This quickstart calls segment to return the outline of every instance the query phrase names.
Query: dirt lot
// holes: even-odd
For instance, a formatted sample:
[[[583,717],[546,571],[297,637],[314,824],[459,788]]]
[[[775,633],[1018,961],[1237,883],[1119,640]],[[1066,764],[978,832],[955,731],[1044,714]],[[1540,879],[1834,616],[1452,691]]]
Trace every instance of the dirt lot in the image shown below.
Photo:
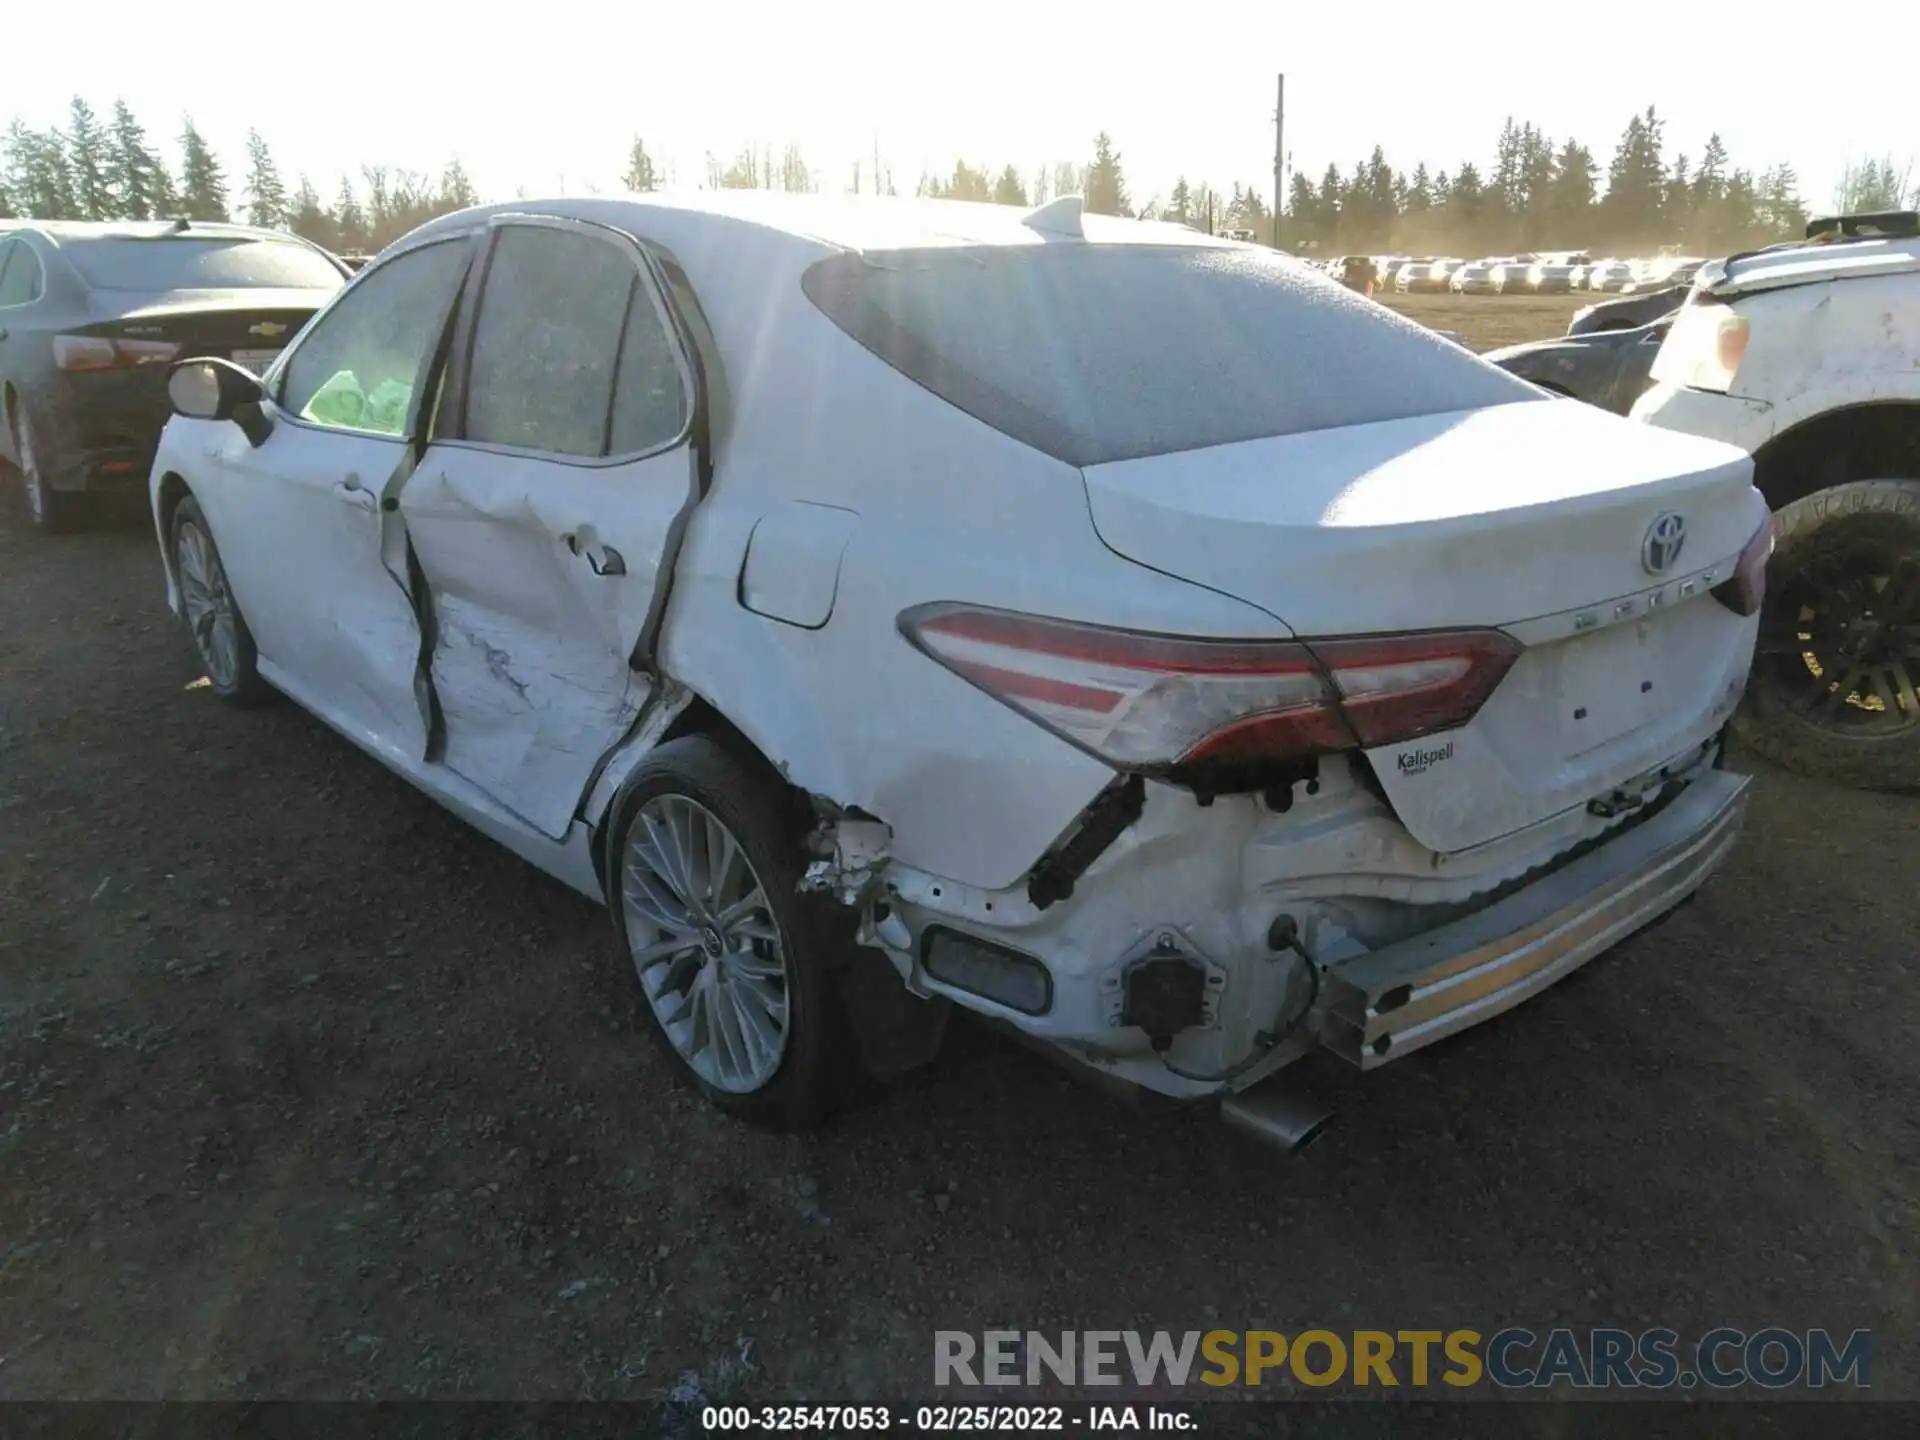
[[[1574,1325],[1873,1328],[1876,1394],[1918,1398],[1920,981],[1919,803],[1764,774],[1748,839],[1696,904],[1506,1019],[1368,1077],[1316,1067],[1342,1118],[1306,1159],[1271,1159],[1199,1117],[1141,1119],[1027,1054],[969,1029],[915,1083],[871,1097],[827,1135],[773,1139],[717,1118],[679,1091],[643,1035],[603,915],[486,842],[287,703],[245,714],[214,704],[163,605],[152,539],[136,528],[36,543],[9,519],[0,550],[0,1397],[656,1397],[689,1371],[708,1395],[836,1401],[928,1388],[934,1328],[1429,1328]],[[1410,300],[1405,308],[1482,346],[1562,327],[1564,302]]]
[[[1563,333],[1573,313],[1584,306],[1605,297],[1592,294],[1488,297],[1445,295],[1410,295],[1393,293],[1376,296],[1382,303],[1430,327],[1457,333],[1474,349],[1484,351]]]

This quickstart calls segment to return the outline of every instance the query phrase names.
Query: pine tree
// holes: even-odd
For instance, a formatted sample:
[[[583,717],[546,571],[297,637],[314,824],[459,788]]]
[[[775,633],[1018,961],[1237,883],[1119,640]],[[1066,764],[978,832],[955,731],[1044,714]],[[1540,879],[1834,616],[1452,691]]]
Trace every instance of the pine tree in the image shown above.
[[[1870,213],[1899,209],[1907,193],[1910,171],[1897,168],[1891,156],[1864,158],[1845,167],[1835,191],[1833,205],[1838,214]]]
[[[1673,236],[1690,229],[1693,219],[1691,163],[1687,154],[1681,153],[1676,158],[1667,178],[1661,205],[1662,223],[1668,236]]]
[[[1131,213],[1119,154],[1114,150],[1112,140],[1103,130],[1095,138],[1094,157],[1085,177],[1084,204],[1086,211],[1098,214],[1125,216]]]
[[[288,204],[286,221],[288,228],[298,235],[328,249],[336,248],[338,240],[332,219],[322,207],[318,193],[303,173]]]
[[[1317,248],[1323,237],[1323,220],[1318,199],[1311,181],[1304,173],[1296,170],[1291,179],[1287,204],[1287,230],[1288,248],[1295,251],[1310,247]]]
[[[89,220],[113,219],[114,199],[108,180],[109,163],[107,138],[91,108],[83,98],[76,96],[71,101],[69,126],[66,137],[68,163],[77,218]]]
[[[75,219],[73,191],[64,138],[56,131],[43,132],[31,130],[17,119],[10,124],[6,140],[6,181],[10,206],[25,215],[42,219]]]
[[[123,100],[115,100],[107,148],[106,179],[114,215],[118,218],[145,220],[163,216],[169,187],[161,162],[148,145],[144,130]]]
[[[991,197],[994,203],[1025,208],[1029,203],[1026,188],[1017,170],[1011,163],[1003,168],[994,184]]]
[[[1692,181],[1696,206],[1718,200],[1724,192],[1728,157],[1721,136],[1716,132],[1709,137]]]
[[[182,157],[179,203],[188,218],[205,221],[224,221],[229,218],[226,183],[222,168],[189,117],[185,122],[181,137]]]
[[[1329,162],[1319,184],[1316,202],[1319,218],[1319,237],[1322,247],[1329,250],[1336,249],[1343,242],[1346,198],[1344,186],[1336,166]]]
[[[627,166],[622,178],[622,183],[628,191],[636,193],[652,192],[660,187],[655,165],[641,137],[636,134],[631,141]]]
[[[1477,253],[1485,243],[1484,237],[1490,223],[1486,215],[1491,193],[1483,184],[1477,167],[1470,161],[1458,166],[1449,190],[1446,211],[1449,230],[1457,245],[1467,254]]]
[[[1583,244],[1591,223],[1597,182],[1596,166],[1590,151],[1569,138],[1554,159],[1552,176],[1548,184],[1545,199],[1549,233],[1565,244]]]
[[[1809,216],[1806,207],[1799,196],[1797,175],[1791,166],[1781,164],[1769,168],[1759,179],[1755,207],[1754,225],[1771,240],[1780,241],[1802,238]]]
[[[1177,177],[1167,204],[1162,211],[1161,218],[1174,223],[1189,224],[1192,218],[1192,193],[1186,178],[1183,174]]]
[[[335,205],[330,216],[336,246],[339,252],[348,255],[364,253],[369,243],[369,233],[366,219],[350,182],[343,176]]]
[[[1524,199],[1522,172],[1523,150],[1522,132],[1510,114],[1505,120],[1497,142],[1495,167],[1486,188],[1485,202],[1489,207],[1508,214],[1519,213]]]
[[[1432,208],[1434,198],[1432,182],[1425,163],[1421,162],[1416,167],[1406,186],[1405,212],[1409,214],[1422,214]]]
[[[1233,197],[1228,206],[1228,219],[1231,227],[1250,231],[1257,241],[1266,242],[1271,236],[1271,214],[1258,187],[1250,185],[1243,188],[1236,184]]]
[[[286,223],[288,206],[285,189],[264,139],[257,130],[249,130],[247,147],[249,167],[247,185],[249,222],[255,226],[278,227]]]

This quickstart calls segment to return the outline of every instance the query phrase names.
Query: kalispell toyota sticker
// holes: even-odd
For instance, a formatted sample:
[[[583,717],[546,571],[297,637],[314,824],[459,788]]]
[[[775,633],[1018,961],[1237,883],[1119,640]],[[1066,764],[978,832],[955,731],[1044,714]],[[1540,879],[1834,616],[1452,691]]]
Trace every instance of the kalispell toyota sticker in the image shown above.
[[[1396,763],[1400,774],[1422,774],[1434,766],[1452,758],[1455,750],[1455,742],[1450,740],[1446,744],[1436,747],[1417,747],[1399,753]]]

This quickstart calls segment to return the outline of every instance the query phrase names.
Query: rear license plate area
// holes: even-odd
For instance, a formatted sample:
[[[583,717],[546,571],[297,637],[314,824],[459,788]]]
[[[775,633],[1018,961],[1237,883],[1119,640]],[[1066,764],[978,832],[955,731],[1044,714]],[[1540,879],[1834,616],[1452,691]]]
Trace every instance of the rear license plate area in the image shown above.
[[[240,349],[232,352],[231,357],[233,362],[257,376],[262,376],[281,352],[277,347],[272,349]]]
[[[1620,624],[1563,642],[1556,648],[1554,690],[1564,754],[1575,757],[1641,727],[1665,697],[1660,694],[1663,626],[1644,621]]]

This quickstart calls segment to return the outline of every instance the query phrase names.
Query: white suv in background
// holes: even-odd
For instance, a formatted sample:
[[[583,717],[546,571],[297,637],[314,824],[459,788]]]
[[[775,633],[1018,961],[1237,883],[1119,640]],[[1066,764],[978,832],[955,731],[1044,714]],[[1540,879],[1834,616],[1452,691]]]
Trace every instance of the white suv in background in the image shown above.
[[[1741,255],[1703,267],[1651,370],[1655,385],[1631,411],[1646,424],[1726,441],[1753,454],[1756,484],[1777,512],[1778,531],[1756,664],[1737,728],[1756,750],[1803,773],[1866,787],[1920,786],[1920,214],[1896,212],[1815,220],[1804,242]]]

